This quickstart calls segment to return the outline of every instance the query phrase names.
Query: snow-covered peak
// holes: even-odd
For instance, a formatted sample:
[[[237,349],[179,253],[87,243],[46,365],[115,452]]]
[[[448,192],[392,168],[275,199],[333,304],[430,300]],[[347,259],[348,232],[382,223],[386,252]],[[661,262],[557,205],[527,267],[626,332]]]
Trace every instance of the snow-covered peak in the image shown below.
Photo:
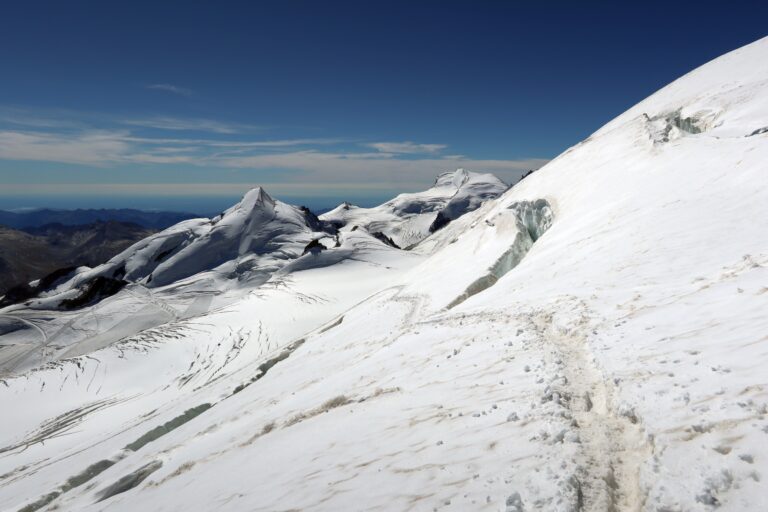
[[[452,220],[478,207],[485,201],[498,197],[508,188],[505,183],[492,174],[475,173],[462,169],[439,174],[432,187],[422,192],[404,193],[381,205],[373,208],[361,208],[344,203],[333,210],[324,214],[320,218],[346,229],[363,228],[372,233],[382,233],[403,249],[415,245]]]
[[[184,221],[138,242],[104,264],[91,269],[81,268],[71,279],[45,294],[48,298],[40,306],[47,307],[82,293],[97,279],[106,279],[124,283],[132,283],[149,288],[157,288],[188,280],[194,287],[199,282],[212,279],[219,284],[208,284],[206,289],[222,291],[244,282],[254,286],[264,281],[287,261],[299,257],[308,242],[324,234],[314,232],[321,228],[315,217],[309,211],[274,200],[261,186],[248,191],[238,203],[212,219],[195,219]]]
[[[444,187],[449,186],[458,189],[470,179],[470,174],[475,175],[477,173],[470,173],[463,168],[459,168],[454,171],[446,172],[439,175],[436,179],[433,186],[436,187]]]
[[[153,269],[145,281],[149,286],[162,286],[204,271],[219,270],[228,273],[235,272],[241,276],[254,268],[254,261],[258,256],[281,254],[280,259],[301,254],[302,244],[311,238],[312,229],[304,213],[300,209],[275,200],[261,187],[256,187],[245,194],[241,201],[210,222],[207,229],[193,237],[188,238],[176,248]],[[288,247],[294,247],[291,251],[281,253],[279,249],[285,251]]]
[[[361,207],[345,201],[333,209],[320,216],[326,219],[333,219],[345,215],[344,211],[345,212],[353,209],[357,209]]]
[[[239,202],[225,211],[221,216],[223,220],[234,215],[259,215],[263,212],[273,214],[276,202],[266,191],[264,188],[259,186],[248,191]]]

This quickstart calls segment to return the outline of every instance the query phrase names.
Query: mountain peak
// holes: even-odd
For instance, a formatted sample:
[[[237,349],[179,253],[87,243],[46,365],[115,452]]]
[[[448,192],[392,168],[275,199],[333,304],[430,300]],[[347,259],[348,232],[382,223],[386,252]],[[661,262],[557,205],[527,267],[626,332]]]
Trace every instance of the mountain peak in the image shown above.
[[[470,174],[474,174],[467,171],[463,168],[459,168],[454,171],[451,171],[439,174],[436,179],[434,185],[435,187],[448,186],[452,186],[458,189],[470,179]]]
[[[432,187],[425,191],[401,194],[377,207],[369,208],[362,208],[344,203],[321,216],[323,220],[331,222],[338,226],[362,227],[372,233],[383,233],[399,247],[412,247],[430,235],[433,231],[464,214],[478,208],[484,201],[498,197],[507,190],[507,184],[492,174],[474,173],[458,167],[455,171],[445,172],[438,175]]]
[[[262,186],[258,186],[246,192],[246,193],[240,203],[241,208],[250,209],[262,206],[272,209],[275,205],[275,201],[266,191]]]
[[[276,202],[262,187],[258,186],[245,193],[242,199],[237,203],[212,220],[216,224],[221,222],[228,223],[233,221],[234,217],[241,217],[244,213],[248,216],[262,212],[273,212]]]

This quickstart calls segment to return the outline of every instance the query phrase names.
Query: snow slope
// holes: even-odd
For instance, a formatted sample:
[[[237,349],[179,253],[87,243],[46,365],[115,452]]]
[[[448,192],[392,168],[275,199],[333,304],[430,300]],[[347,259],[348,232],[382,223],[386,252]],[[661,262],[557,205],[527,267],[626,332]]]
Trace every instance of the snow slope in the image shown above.
[[[399,248],[408,248],[415,245],[446,224],[466,213],[475,210],[484,202],[497,197],[507,190],[507,185],[492,174],[481,174],[460,169],[439,175],[431,188],[423,192],[402,194],[379,206],[372,208],[363,208],[345,203],[322,215],[321,219],[339,226],[345,231],[361,227],[372,233],[381,233],[391,239]]]
[[[183,318],[196,316],[231,303],[265,282],[277,271],[300,256],[310,241],[326,239],[328,244],[336,243],[331,235],[323,231],[319,221],[309,212],[273,199],[260,187],[247,193],[240,202],[215,218],[187,220],[136,243],[107,262],[94,268],[82,267],[27,304],[8,307],[0,311],[0,315],[22,316],[42,330],[42,344],[37,332],[29,331],[25,344],[0,336],[0,341],[6,348],[0,355],[0,370],[18,372],[35,365],[64,357],[85,354],[143,330]],[[99,290],[90,297],[89,291]]]
[[[167,285],[206,271],[218,274],[235,276],[241,280],[258,279],[262,275],[268,275],[285,260],[295,257],[313,237],[312,233],[322,231],[304,211],[271,198],[262,188],[257,187],[246,194],[240,202],[213,219],[194,219],[182,222],[134,245],[105,264],[80,274],[71,282],[63,284],[60,289],[72,288],[97,275],[108,275],[112,277],[122,277],[131,282],[136,282],[152,288]]]
[[[89,353],[141,331],[180,319],[194,317],[236,301],[264,283],[284,267],[290,270],[335,264],[349,258],[356,258],[358,250],[371,245],[396,245],[380,232],[370,230],[375,237],[346,236],[357,227],[348,224],[339,236],[337,227],[345,223],[337,216],[323,222],[306,209],[292,206],[273,199],[260,187],[247,193],[239,203],[213,219],[193,219],[182,222],[135,244],[105,263],[94,268],[81,267],[70,276],[60,279],[30,302],[0,310],[0,342],[5,348],[0,354],[0,374],[16,373],[50,361]],[[498,196],[507,186],[494,177],[458,170],[438,176],[434,187],[425,192],[403,195],[377,209],[359,209],[354,217],[364,229],[373,227],[393,234],[399,243],[418,241],[429,234],[429,227],[438,213],[448,222],[476,208],[484,201]],[[15,325],[20,314],[31,324],[22,329]],[[3,335],[4,323],[11,332]],[[312,255],[295,263],[309,251]],[[331,250],[324,256],[317,255],[324,250]]]
[[[153,328],[80,357],[58,361],[2,381],[0,404],[15,415],[0,425],[0,506],[9,510],[505,510],[627,510],[662,511],[757,510],[768,509],[768,337],[768,248],[765,229],[768,210],[768,38],[713,61],[656,93],[499,197],[448,224],[407,252],[388,247],[361,229],[342,231],[340,251],[296,258],[247,295],[221,309]]]

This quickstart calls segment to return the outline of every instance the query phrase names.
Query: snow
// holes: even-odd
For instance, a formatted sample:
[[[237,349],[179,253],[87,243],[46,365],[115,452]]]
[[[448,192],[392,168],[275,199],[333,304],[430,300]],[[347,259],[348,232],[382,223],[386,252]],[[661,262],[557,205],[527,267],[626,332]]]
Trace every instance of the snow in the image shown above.
[[[448,222],[476,209],[486,201],[494,199],[507,190],[507,185],[493,175],[470,172],[463,169],[440,174],[431,188],[423,192],[402,194],[375,208],[362,208],[346,203],[322,215],[321,219],[342,226],[343,231],[361,227],[372,233],[380,232],[392,239],[399,248],[409,248],[419,243],[436,230],[433,225],[439,214]]]
[[[26,306],[10,306],[8,312],[14,314],[24,311],[46,334],[41,345],[37,335],[11,343],[9,335],[1,338],[12,348],[0,354],[0,367],[7,372],[18,373],[38,365],[64,358],[88,354],[141,331],[179,320],[197,317],[242,299],[277,275],[326,266],[351,260],[368,260],[371,265],[382,266],[392,259],[390,247],[364,232],[345,232],[335,236],[326,231],[317,219],[302,209],[274,200],[260,187],[246,194],[239,203],[213,219],[195,219],[182,222],[135,244],[106,263],[92,269],[82,267],[69,279]],[[120,292],[88,307],[72,311],[62,310],[63,300],[77,298],[97,276],[127,280],[127,285]],[[319,254],[304,255],[306,246],[314,239],[331,249]],[[396,260],[411,261],[414,255],[397,252]]]
[[[271,199],[259,188],[218,219],[230,262],[254,261],[244,276],[269,268],[263,279],[240,279],[207,269],[156,289],[134,281],[121,292],[80,313],[16,307],[0,311],[10,333],[41,335],[22,319],[44,330],[43,353],[60,343],[74,358],[51,357],[0,382],[0,406],[14,414],[0,428],[0,509],[16,510],[38,501],[39,510],[563,510],[732,511],[768,509],[768,385],[765,369],[768,365],[768,251],[766,247],[768,133],[754,133],[768,123],[768,37],[713,61],[648,98],[495,199],[472,193],[471,210],[430,235],[428,227],[473,176],[465,171],[441,176],[429,192],[401,196],[375,209],[339,208],[321,220],[345,222],[337,239],[303,223],[301,211]],[[203,221],[188,221],[181,230],[204,252],[219,241]],[[107,340],[109,326],[151,314],[158,316],[152,327]],[[301,255],[307,241],[323,237],[327,250]],[[371,235],[379,231],[413,249],[394,249]],[[136,450],[128,448],[151,432],[153,439]],[[186,274],[195,265],[181,256],[177,260]],[[159,425],[176,425],[155,438]]]

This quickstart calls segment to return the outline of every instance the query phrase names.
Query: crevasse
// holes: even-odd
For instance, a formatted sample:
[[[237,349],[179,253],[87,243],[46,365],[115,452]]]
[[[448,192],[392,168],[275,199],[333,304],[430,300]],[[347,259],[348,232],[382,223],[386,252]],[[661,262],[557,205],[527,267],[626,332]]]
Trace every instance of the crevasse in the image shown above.
[[[513,203],[507,208],[514,212],[518,231],[512,244],[496,261],[489,269],[487,273],[470,284],[462,294],[457,297],[448,305],[448,309],[455,307],[470,297],[487,289],[494,285],[499,279],[518,265],[529,251],[533,245],[549,228],[553,222],[554,216],[550,205],[545,199],[538,199],[534,201],[522,201]]]

